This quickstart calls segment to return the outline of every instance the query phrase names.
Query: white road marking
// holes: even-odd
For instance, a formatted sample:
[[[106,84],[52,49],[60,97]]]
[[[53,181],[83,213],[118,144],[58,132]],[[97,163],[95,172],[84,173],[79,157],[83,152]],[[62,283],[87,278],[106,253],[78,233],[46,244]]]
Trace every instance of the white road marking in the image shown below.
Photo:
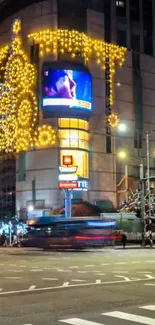
[[[139,308],[152,311],[155,311],[155,305],[149,305],[147,306],[143,306],[139,307]]]
[[[59,272],[73,272],[70,270],[58,269],[56,270]]]
[[[4,263],[0,263],[0,266],[4,266]]]
[[[123,265],[128,263],[126,262],[118,262],[115,264],[119,265]]]
[[[139,264],[143,262],[140,261],[132,261],[132,264]]]
[[[72,279],[73,282],[86,282],[86,280],[76,279]]]
[[[102,266],[106,266],[111,264],[109,263],[108,263],[99,264]]]
[[[113,311],[115,312],[102,313],[102,315],[108,316],[124,320],[128,320],[134,322],[136,322],[140,324],[150,325],[154,325],[155,323],[155,319],[147,317],[136,315],[128,313],[121,312],[117,311]]]
[[[28,290],[30,291],[33,290],[31,291],[35,290],[36,286],[37,285],[33,285],[31,286],[30,286]]]
[[[150,286],[155,286],[155,284],[144,284]]]
[[[125,281],[131,281],[131,279],[129,279],[129,278],[122,275],[115,275],[115,277],[123,278]],[[139,279],[138,278],[138,280],[139,280]]]
[[[98,279],[97,281],[96,279],[96,284],[101,284],[102,282],[102,281]]]
[[[151,263],[155,263],[155,260],[148,260],[144,262]]]
[[[78,271],[78,273],[82,273],[85,274],[89,272],[87,271]]]
[[[62,320],[58,321],[61,322],[72,325],[105,325],[102,323],[103,324],[99,323],[98,323],[86,320],[77,318],[74,318],[70,319]]]
[[[26,268],[28,266],[22,265],[20,265],[20,268]]]
[[[79,268],[79,266],[71,266],[68,268],[75,269]]]
[[[18,273],[22,273],[24,271],[20,270],[6,270],[9,272]]]
[[[5,277],[5,279],[22,279],[22,277]]]
[[[47,281],[58,280],[58,278],[43,278],[41,279],[46,281],[47,279]]]
[[[94,267],[96,265],[84,265],[84,267]]]
[[[64,282],[62,286],[64,287],[68,287],[69,286],[69,282]]]
[[[95,275],[101,275],[105,276],[105,274],[103,273],[98,273]]]
[[[112,271],[112,273],[124,273],[122,274],[126,273],[129,273],[129,271]]]
[[[140,272],[135,272],[137,273],[144,274],[148,274],[153,272],[143,271],[138,271]]]
[[[149,274],[145,274],[145,276],[149,279],[153,279],[153,276]]]
[[[149,279],[137,279],[139,280],[134,280],[126,281],[122,280],[110,281],[101,282],[101,285],[118,284],[125,284],[133,282],[140,282],[149,281]],[[49,287],[37,288],[33,291],[38,292],[49,291],[63,289],[61,288],[66,288],[62,285],[60,286],[55,286]],[[0,296],[3,295],[9,295],[23,293],[28,293],[29,291],[28,289],[24,289],[22,290],[6,291],[0,292]],[[90,283],[89,282],[87,283],[71,284],[67,287],[72,288],[90,286],[95,286],[97,285],[96,282]],[[155,278],[154,279],[155,281]]]
[[[44,270],[42,269],[33,269],[29,271],[33,272],[42,272]]]

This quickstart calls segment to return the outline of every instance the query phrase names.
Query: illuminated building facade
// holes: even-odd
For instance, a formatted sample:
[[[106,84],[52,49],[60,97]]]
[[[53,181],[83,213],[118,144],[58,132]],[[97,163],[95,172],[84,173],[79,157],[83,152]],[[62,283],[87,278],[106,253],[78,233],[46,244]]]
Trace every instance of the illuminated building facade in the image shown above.
[[[21,35],[29,58],[38,73],[35,92],[37,104],[40,108],[36,119],[39,123],[41,129],[34,147],[19,155],[16,172],[16,195],[17,211],[24,212],[30,205],[36,208],[49,208],[54,210],[63,204],[63,192],[58,189],[59,167],[62,163],[62,156],[67,155],[72,155],[74,159],[74,164],[78,165],[79,187],[85,191],[74,191],[74,198],[87,200],[93,203],[100,201],[110,201],[116,206],[117,194],[117,184],[124,174],[124,165],[128,163],[128,172],[133,186],[135,186],[138,176],[139,157],[145,152],[143,132],[153,128],[154,106],[154,58],[149,56],[155,54],[154,33],[155,35],[155,22],[150,12],[155,12],[154,1],[147,0],[148,4],[146,11],[145,1],[138,1],[138,8],[134,1],[96,0],[81,1],[65,0],[27,1],[23,0],[22,4],[12,0],[4,0],[0,5],[0,45],[9,44],[11,36],[11,27],[14,19],[20,17],[22,24],[22,31]],[[61,62],[61,70],[74,70],[78,72],[88,72],[92,77],[92,111],[88,115],[85,110],[76,110],[76,114],[58,112],[60,106],[55,107],[55,111],[48,115],[43,106],[43,82],[45,70],[44,65],[50,67],[55,62]],[[46,143],[46,136],[50,137],[49,126],[56,130],[58,140],[56,144]],[[118,162],[117,157],[118,150],[126,150],[128,155],[127,162]],[[127,131],[123,136],[117,130],[118,119],[127,124]],[[130,50],[125,52],[125,46]],[[102,43],[95,43],[98,39]],[[21,146],[27,145],[23,141]],[[69,32],[73,29],[77,32]],[[111,43],[116,45],[107,45]]]

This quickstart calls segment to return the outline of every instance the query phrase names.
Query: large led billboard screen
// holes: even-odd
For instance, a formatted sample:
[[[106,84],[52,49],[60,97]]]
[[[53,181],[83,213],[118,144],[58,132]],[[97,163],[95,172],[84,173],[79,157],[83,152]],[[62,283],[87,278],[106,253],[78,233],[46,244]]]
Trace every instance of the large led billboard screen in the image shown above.
[[[51,68],[45,68],[43,71],[43,83],[42,102],[43,116],[47,118],[54,116],[73,116],[90,115],[92,108],[92,78],[90,74],[86,72],[82,71],[72,70],[66,69],[55,69]]]

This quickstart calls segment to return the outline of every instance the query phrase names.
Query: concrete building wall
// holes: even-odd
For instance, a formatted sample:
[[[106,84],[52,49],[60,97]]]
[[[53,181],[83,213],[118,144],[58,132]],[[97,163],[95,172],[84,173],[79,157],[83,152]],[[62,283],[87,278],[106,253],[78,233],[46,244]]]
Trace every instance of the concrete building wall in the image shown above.
[[[118,113],[120,120],[127,124],[127,129],[125,133],[121,135],[116,129],[112,134],[112,154],[106,154],[105,117],[106,108],[105,105],[105,74],[93,60],[89,66],[90,71],[93,77],[93,114],[90,120],[90,156],[89,160],[90,178],[90,188],[87,198],[90,202],[94,202],[98,200],[109,200],[116,204],[116,182],[119,181],[124,174],[125,164],[129,164],[129,173],[136,187],[137,182],[139,159],[138,155],[145,156],[145,142],[143,138],[143,149],[139,151],[134,147],[135,113],[133,93],[132,51],[127,51],[125,64],[122,68],[118,67],[116,73],[114,82],[115,92],[115,101],[114,108]],[[62,205],[63,199],[63,193],[57,189],[59,157],[59,153],[57,149],[39,150],[26,153],[26,180],[22,182],[18,182],[18,163],[17,166],[17,181],[16,185],[17,201],[17,210],[26,208],[27,204],[32,201],[32,183],[35,179],[36,189],[36,201],[44,201],[44,206],[48,208],[56,208]],[[57,15],[56,0],[46,1],[28,7],[12,17],[0,24],[0,45],[9,42],[11,34],[10,29],[13,19],[20,16],[23,22],[23,34],[25,38],[28,33],[47,27],[57,28]],[[143,87],[142,92],[142,98],[144,118],[143,130],[150,130],[154,128],[155,112],[155,59],[145,55],[141,54],[140,59],[141,74]],[[90,36],[104,40],[104,15],[88,9],[87,16],[87,31]],[[127,150],[128,156],[127,161],[121,162],[117,159],[117,153],[119,149]],[[155,132],[151,137],[151,151],[155,148]],[[116,86],[118,81],[121,83],[121,87]],[[154,163],[151,159],[152,168]]]

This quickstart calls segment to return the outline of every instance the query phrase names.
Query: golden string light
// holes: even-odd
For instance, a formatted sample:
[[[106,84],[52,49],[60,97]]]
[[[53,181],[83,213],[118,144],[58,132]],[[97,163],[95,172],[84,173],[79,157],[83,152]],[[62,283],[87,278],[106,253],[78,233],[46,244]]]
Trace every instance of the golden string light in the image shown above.
[[[96,63],[100,66],[102,70],[105,70],[108,62],[109,66],[109,85],[110,89],[109,102],[110,105],[113,105],[114,101],[114,90],[113,83],[117,64],[121,67],[125,61],[125,54],[127,49],[114,44],[110,44],[103,41],[94,39],[84,33],[77,32],[79,31],[63,29],[65,30],[57,29],[48,29],[46,30],[42,30],[38,32],[34,33],[28,35],[28,38],[33,42],[40,45],[40,55],[44,56],[48,54],[56,54],[59,52],[63,54],[69,54],[73,59],[80,54],[83,57],[86,64],[89,63],[90,59],[95,56],[96,58]]]
[[[36,70],[30,62],[28,57],[23,48],[22,41],[20,34],[21,30],[21,22],[18,18],[13,25],[13,35],[11,47],[7,45],[0,49],[0,71],[4,71],[4,82],[0,90],[0,151],[5,149],[5,152],[16,152],[25,151],[35,147],[41,147],[52,146],[56,144],[56,133],[52,126],[46,125],[38,127],[37,122],[38,112],[38,108],[36,96]],[[114,100],[114,77],[117,65],[121,67],[125,61],[125,57],[126,49],[114,44],[109,44],[101,40],[97,40],[83,33],[73,30],[47,29],[28,35],[29,40],[40,46],[40,55],[45,56],[49,54],[56,54],[59,52],[63,54],[69,54],[74,59],[79,55],[83,57],[85,64],[89,63],[92,57],[96,57],[96,63],[100,66],[102,70],[106,70],[107,63],[109,68],[109,86],[110,90],[109,99],[109,104],[113,106]],[[117,126],[119,120],[117,114],[112,113],[107,117],[109,125],[113,127]],[[3,64],[8,57],[7,64]]]
[[[113,128],[117,127],[119,123],[119,118],[117,114],[113,112],[112,114],[111,112],[111,114],[107,116],[107,121],[109,125]]]
[[[36,142],[36,147],[45,147],[53,145],[55,145],[56,141],[56,133],[54,129],[49,125],[43,125],[38,128],[38,136]]]
[[[39,144],[39,146],[51,145],[55,145],[56,139],[55,132],[52,126],[43,126],[38,128],[37,122],[38,108],[35,90],[36,90],[36,71],[33,65],[29,61],[29,59],[23,48],[22,41],[20,36],[21,26],[21,22],[18,18],[13,25],[13,36],[8,59],[5,67],[4,82],[0,91],[0,151],[4,151],[7,153],[26,151],[35,147],[35,145]],[[0,50],[0,65],[8,55],[9,47],[5,47]]]

